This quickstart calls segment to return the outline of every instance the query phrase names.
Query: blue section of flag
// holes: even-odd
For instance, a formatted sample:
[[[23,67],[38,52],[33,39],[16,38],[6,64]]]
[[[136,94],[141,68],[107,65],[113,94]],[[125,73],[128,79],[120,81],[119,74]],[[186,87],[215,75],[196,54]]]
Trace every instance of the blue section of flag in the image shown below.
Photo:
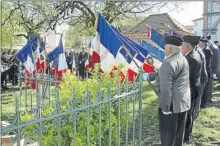
[[[42,39],[40,43],[40,48],[39,49],[40,53],[44,51],[45,45],[45,43]]]
[[[58,46],[52,51],[49,53],[47,59],[48,57],[48,62],[52,62],[53,61],[57,58],[59,54],[64,53],[63,44],[62,45],[62,40],[60,40],[60,42]]]
[[[164,48],[165,44],[165,41],[163,36],[155,30],[153,29],[151,29],[151,40],[154,42],[163,49],[166,49]]]
[[[128,38],[127,39],[133,44],[131,45],[135,46],[135,48],[139,51],[140,51],[141,54],[144,54],[142,55],[146,57],[149,53],[148,51],[138,44],[132,40]]]
[[[117,36],[121,41],[126,48],[128,52],[129,52],[132,57],[134,57],[136,54],[136,50],[135,50],[133,45],[131,44],[130,43],[126,38],[127,37],[123,36],[124,35],[120,33],[117,29],[112,26],[112,27],[115,32]]]
[[[59,61],[58,57],[53,60],[52,68],[58,68],[58,65]]]
[[[32,50],[32,46],[31,43],[27,43],[16,55],[17,59],[21,62],[22,62],[23,65],[27,60],[28,56],[32,59],[33,65],[34,63],[34,58]]]
[[[125,48],[121,48],[119,52],[122,54],[126,61],[130,64],[132,61],[133,56],[132,58],[128,53]]]
[[[147,41],[142,40],[142,43],[141,44],[143,48],[144,48],[152,54],[158,59],[161,61],[163,61],[165,56],[165,54],[163,50],[159,50],[158,48],[154,47],[146,42]]]
[[[122,45],[122,43],[118,38],[110,26],[106,21],[102,15],[100,13],[99,15],[97,30],[98,34],[99,32],[100,38],[100,42],[115,58],[117,54],[117,53],[119,49]]]
[[[136,59],[140,61],[142,63],[144,63],[145,59],[142,55],[138,54],[136,57]]]
[[[35,36],[31,39],[32,40],[28,42],[30,43],[32,47],[32,51],[35,52],[37,50],[38,44],[38,38],[39,37]]]
[[[116,32],[120,39],[121,38],[123,42],[124,40],[123,44],[127,44],[126,48],[130,48],[130,49],[129,52],[131,52],[130,50],[134,50],[136,51],[132,51],[136,53],[134,55],[137,53],[138,53],[136,57],[136,59],[143,63],[145,60],[144,56],[145,58],[149,53],[149,52],[133,41],[119,32],[117,29],[112,26],[113,30]]]

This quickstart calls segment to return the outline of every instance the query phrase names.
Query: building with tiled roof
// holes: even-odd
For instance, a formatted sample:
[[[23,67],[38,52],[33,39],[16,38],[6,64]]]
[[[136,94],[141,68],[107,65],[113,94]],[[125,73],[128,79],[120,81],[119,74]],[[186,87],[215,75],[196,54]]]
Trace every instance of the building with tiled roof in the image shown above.
[[[162,35],[164,35],[164,34],[172,29],[175,29],[179,34],[184,35],[193,35],[193,32],[186,27],[181,25],[181,24],[174,19],[168,14],[166,13],[161,13],[163,14],[158,14],[150,15],[145,19],[138,24],[132,28],[123,33],[125,34],[125,35],[134,40],[136,40],[141,39],[146,40],[152,44],[155,45],[152,41],[151,42],[147,36],[148,28],[152,28],[158,32]]]

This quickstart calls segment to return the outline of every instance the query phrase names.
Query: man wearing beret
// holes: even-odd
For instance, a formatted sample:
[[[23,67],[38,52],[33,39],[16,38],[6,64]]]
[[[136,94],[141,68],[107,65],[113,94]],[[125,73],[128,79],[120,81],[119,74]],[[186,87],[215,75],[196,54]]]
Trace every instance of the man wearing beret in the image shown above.
[[[199,46],[203,51],[205,55],[206,59],[206,68],[208,76],[208,81],[205,86],[204,89],[201,102],[201,108],[204,108],[210,96],[211,98],[212,94],[212,88],[213,84],[212,77],[212,60],[213,56],[212,52],[208,46],[208,42],[207,38],[203,37],[200,39]]]
[[[156,88],[157,94],[159,98],[159,106],[158,110],[159,122],[160,137],[161,141],[161,146],[183,146],[183,140],[186,122],[186,118],[187,112],[190,108],[191,101],[190,98],[189,72],[189,67],[186,58],[182,55],[180,47],[182,43],[182,39],[178,37],[174,36],[170,36],[165,39],[165,53],[166,57],[158,72],[156,76],[153,74],[156,79]],[[144,80],[154,80],[150,74],[143,74]]]
[[[191,98],[191,107],[187,114],[186,126],[185,131],[184,141],[188,143],[190,141],[192,132],[194,117],[193,119],[193,114],[195,106],[196,100],[199,96],[199,93],[201,89],[201,85],[200,81],[202,68],[202,61],[201,61],[199,53],[195,50],[196,45],[200,42],[199,41],[196,37],[192,36],[184,36],[183,38],[184,40],[182,46],[182,52],[185,56],[188,62],[189,66],[189,78],[190,82]]]
[[[194,113],[193,117],[195,117],[195,118],[199,116],[200,109],[202,96],[204,91],[204,88],[206,84],[208,81],[208,76],[206,66],[206,60],[205,55],[201,48],[200,48],[198,44],[195,49],[198,52],[200,56],[200,58],[202,62],[202,68],[200,81],[201,83],[201,87],[198,98],[196,100]],[[202,38],[200,37],[196,37],[200,40]]]
[[[213,53],[212,66],[213,79],[216,80],[217,78],[218,70],[219,58],[218,51],[218,47],[211,41],[211,37],[209,37],[211,36],[207,37],[208,41],[208,45],[212,52]],[[208,100],[210,103],[212,100],[212,95],[211,95]]]

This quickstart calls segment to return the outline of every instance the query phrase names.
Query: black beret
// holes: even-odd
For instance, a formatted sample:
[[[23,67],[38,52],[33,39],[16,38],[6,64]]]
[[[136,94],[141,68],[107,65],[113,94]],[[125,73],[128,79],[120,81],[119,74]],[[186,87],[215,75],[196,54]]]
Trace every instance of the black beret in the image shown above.
[[[214,43],[219,43],[219,41],[214,41]]]
[[[184,42],[190,43],[191,45],[195,47],[199,42],[199,39],[197,37],[188,35],[183,37]]]
[[[204,42],[208,42],[208,39],[204,37],[203,37],[199,39],[201,40],[199,41]]]
[[[210,40],[211,40],[211,36],[207,36],[207,39]]]
[[[165,38],[165,44],[169,44],[177,46],[181,46],[183,41],[180,37],[174,36],[169,36]]]

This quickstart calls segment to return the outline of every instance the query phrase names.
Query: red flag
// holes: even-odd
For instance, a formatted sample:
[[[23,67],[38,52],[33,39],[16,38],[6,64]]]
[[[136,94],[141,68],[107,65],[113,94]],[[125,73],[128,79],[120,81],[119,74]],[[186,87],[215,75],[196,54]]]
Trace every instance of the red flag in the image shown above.
[[[127,73],[128,77],[128,81],[132,83],[133,83],[138,75],[138,73],[133,70],[129,69],[128,69]]]
[[[148,38],[151,38],[151,28],[148,28],[147,35]]]

